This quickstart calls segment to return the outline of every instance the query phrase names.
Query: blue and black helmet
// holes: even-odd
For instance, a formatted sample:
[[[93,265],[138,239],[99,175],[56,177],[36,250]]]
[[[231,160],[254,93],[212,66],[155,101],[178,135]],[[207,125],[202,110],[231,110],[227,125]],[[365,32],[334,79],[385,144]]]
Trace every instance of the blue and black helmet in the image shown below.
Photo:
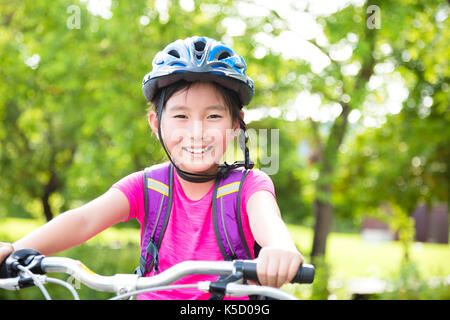
[[[193,36],[189,38],[176,40],[168,45],[161,51],[157,53],[152,63],[152,71],[145,75],[143,81],[143,93],[147,100],[151,101],[158,90],[176,82],[180,80],[192,81],[213,81],[236,92],[241,100],[242,106],[249,104],[254,94],[254,83],[246,74],[246,64],[243,58],[236,53],[232,48],[223,43],[210,38]]]

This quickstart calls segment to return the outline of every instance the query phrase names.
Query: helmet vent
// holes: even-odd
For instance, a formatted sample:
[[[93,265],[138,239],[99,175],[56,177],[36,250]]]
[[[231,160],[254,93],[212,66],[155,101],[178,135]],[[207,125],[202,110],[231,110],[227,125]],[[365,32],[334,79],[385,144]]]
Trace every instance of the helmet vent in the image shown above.
[[[230,52],[226,51],[222,51],[224,52],[221,52],[217,59],[220,60],[227,59],[225,58],[231,57],[231,56]]]
[[[196,51],[200,51],[200,52],[204,50],[206,43],[202,41],[198,41],[194,43],[194,47]]]
[[[170,50],[168,53],[168,54],[173,56],[177,58],[180,58],[180,54],[177,52],[179,51],[177,51],[173,49],[174,50]]]

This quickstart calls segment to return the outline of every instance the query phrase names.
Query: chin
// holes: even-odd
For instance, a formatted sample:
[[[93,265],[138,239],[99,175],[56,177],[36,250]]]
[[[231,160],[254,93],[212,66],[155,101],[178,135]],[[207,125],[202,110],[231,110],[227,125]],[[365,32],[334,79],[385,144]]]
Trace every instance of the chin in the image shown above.
[[[188,163],[184,163],[180,165],[180,169],[183,169],[181,170],[193,173],[203,173],[208,171],[212,171],[218,165],[215,163],[206,164],[204,163],[195,163],[192,162]]]

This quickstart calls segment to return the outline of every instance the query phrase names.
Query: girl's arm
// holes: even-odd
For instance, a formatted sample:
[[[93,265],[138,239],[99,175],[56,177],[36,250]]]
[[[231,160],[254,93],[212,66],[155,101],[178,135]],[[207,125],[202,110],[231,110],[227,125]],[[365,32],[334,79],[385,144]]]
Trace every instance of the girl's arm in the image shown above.
[[[25,248],[31,248],[36,250],[45,255],[53,254],[67,249],[82,243],[86,241],[103,230],[127,218],[129,214],[129,205],[128,200],[124,194],[118,189],[112,188],[101,196],[82,206],[59,215],[58,216],[13,244],[14,250]]]
[[[257,270],[258,278],[261,284],[275,287],[279,287],[283,284],[293,279],[300,265],[304,260],[303,256],[299,253],[294,243],[284,222],[282,221],[279,208],[273,195],[267,191],[256,191],[249,199],[246,207],[248,214],[250,226],[255,239],[262,248],[257,259]]]

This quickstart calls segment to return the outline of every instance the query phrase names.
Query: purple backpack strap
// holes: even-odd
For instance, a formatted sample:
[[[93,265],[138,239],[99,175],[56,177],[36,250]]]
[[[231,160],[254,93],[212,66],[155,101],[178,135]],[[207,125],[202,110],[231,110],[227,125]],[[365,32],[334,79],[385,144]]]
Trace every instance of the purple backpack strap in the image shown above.
[[[168,162],[161,164],[155,165],[144,170],[144,200],[145,216],[143,237],[141,247],[140,266],[136,269],[136,273],[143,276],[154,268],[158,273],[159,259],[159,250],[163,236],[169,220],[172,203],[173,177],[173,166]]]
[[[224,260],[245,259],[253,259],[246,241],[243,230],[242,223],[240,206],[241,196],[241,192],[244,181],[250,170],[235,169],[231,171],[227,177],[216,181],[213,189],[212,212],[213,224],[218,245]]]

